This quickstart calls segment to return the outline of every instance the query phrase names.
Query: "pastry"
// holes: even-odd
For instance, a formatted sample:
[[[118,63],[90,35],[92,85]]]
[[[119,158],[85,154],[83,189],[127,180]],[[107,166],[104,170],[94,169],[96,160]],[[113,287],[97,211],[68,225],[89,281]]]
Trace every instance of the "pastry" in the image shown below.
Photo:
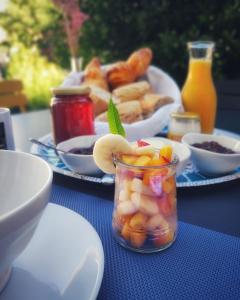
[[[86,86],[90,87],[91,91],[89,95],[93,102],[94,110],[94,115],[97,116],[108,109],[108,104],[111,97],[113,101],[116,104],[120,103],[119,102],[119,100],[114,97],[111,93],[97,86],[93,85],[88,85],[84,84],[81,86]]]
[[[146,94],[140,102],[142,108],[143,114],[143,115],[145,118],[150,116],[153,113],[159,108],[167,104],[173,103],[174,101],[171,97],[163,95],[153,94]]]
[[[85,84],[93,86],[93,85],[101,88],[105,90],[109,90],[107,81],[102,70],[101,69],[100,60],[96,57],[94,57],[86,67],[84,71],[83,82]]]
[[[150,91],[150,84],[146,81],[142,81],[138,82],[126,85],[113,90],[113,95],[117,98],[122,102],[126,101],[137,100],[143,97],[146,93]]]
[[[106,73],[107,80],[110,85],[113,89],[120,86],[130,83],[134,82],[134,81],[136,78],[131,66],[125,62],[122,61],[114,64],[109,67]]]
[[[122,122],[128,124],[138,121],[142,120],[142,110],[139,101],[129,101],[131,102],[127,102],[121,103],[117,105],[116,106],[118,110],[120,118]],[[105,112],[97,117],[96,120],[106,122],[107,120],[107,112]]]
[[[131,67],[135,75],[135,78],[137,78],[143,75],[146,71],[151,62],[152,58],[152,52],[150,48],[143,48],[139,50],[132,53],[128,59],[127,62]]]

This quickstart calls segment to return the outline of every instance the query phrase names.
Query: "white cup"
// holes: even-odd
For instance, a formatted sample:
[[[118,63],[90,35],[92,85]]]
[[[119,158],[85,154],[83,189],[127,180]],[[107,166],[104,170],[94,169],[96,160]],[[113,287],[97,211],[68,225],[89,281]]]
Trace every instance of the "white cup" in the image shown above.
[[[13,135],[12,123],[10,111],[8,108],[4,108],[0,107],[0,150],[2,149],[11,150],[15,150],[15,147]]]

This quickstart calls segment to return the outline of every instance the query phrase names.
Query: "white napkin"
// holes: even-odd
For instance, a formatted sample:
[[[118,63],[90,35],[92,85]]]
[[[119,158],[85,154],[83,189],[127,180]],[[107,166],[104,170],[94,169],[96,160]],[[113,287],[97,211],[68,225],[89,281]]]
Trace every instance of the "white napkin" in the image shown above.
[[[131,141],[137,140],[142,138],[151,137],[161,132],[166,125],[168,124],[169,120],[170,113],[178,111],[183,111],[183,108],[181,98],[181,94],[179,88],[174,80],[166,73],[160,69],[154,66],[150,66],[143,79],[148,80],[154,92],[164,95],[172,97],[175,102],[159,108],[150,118],[130,124],[123,124],[126,132],[127,138],[130,142]],[[80,85],[82,79],[83,73],[71,72],[65,79],[62,86]],[[104,134],[109,132],[108,124],[105,122],[95,122],[95,126],[96,134]]]

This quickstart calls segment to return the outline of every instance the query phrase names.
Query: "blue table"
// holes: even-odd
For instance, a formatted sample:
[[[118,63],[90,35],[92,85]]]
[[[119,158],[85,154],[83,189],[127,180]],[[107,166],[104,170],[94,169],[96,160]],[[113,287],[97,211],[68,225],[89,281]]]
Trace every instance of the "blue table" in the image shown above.
[[[215,217],[218,214],[217,200],[212,196],[215,189],[222,193],[229,188],[239,194],[239,182],[231,183],[212,188],[200,190],[195,194],[196,189],[179,191],[179,205],[180,217],[178,237],[173,245],[168,249],[160,253],[143,255],[131,252],[118,245],[111,235],[111,217],[113,206],[113,188],[83,183],[55,174],[51,201],[69,208],[84,216],[96,229],[102,241],[105,255],[105,267],[103,280],[98,299],[150,299],[240,299],[240,239],[232,235],[239,235],[239,230],[235,228],[230,236],[220,231],[231,231],[231,226],[221,226],[215,222],[208,222],[212,219],[217,221],[210,208],[215,208]],[[197,213],[201,216],[205,205],[206,211],[203,213],[209,217],[199,217],[196,223],[204,222],[199,226],[193,225],[186,222],[188,215],[185,210],[190,207],[196,205],[195,210],[201,208]],[[189,215],[197,215],[193,208]],[[215,230],[206,229],[201,226],[210,228],[216,226]],[[207,193],[209,197],[210,207],[206,198]],[[200,199],[203,203],[199,206]]]

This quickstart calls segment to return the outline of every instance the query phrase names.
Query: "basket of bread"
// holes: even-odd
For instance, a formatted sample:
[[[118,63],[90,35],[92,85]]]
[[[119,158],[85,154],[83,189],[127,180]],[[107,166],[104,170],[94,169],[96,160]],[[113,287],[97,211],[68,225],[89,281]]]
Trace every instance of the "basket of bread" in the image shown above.
[[[168,123],[171,112],[178,111],[182,109],[181,95],[178,87],[174,80],[166,73],[161,69],[151,65],[152,57],[152,51],[148,48],[143,48],[132,53],[126,61],[121,61],[108,65],[101,65],[99,58],[95,57],[88,63],[83,72],[78,73],[74,72],[68,75],[64,81],[62,86],[82,85],[89,86],[91,90],[90,96],[94,104],[95,124],[96,134],[104,134],[109,132],[107,120],[107,111],[109,100],[112,99],[117,108],[128,139],[133,140],[153,136],[161,132]]]

